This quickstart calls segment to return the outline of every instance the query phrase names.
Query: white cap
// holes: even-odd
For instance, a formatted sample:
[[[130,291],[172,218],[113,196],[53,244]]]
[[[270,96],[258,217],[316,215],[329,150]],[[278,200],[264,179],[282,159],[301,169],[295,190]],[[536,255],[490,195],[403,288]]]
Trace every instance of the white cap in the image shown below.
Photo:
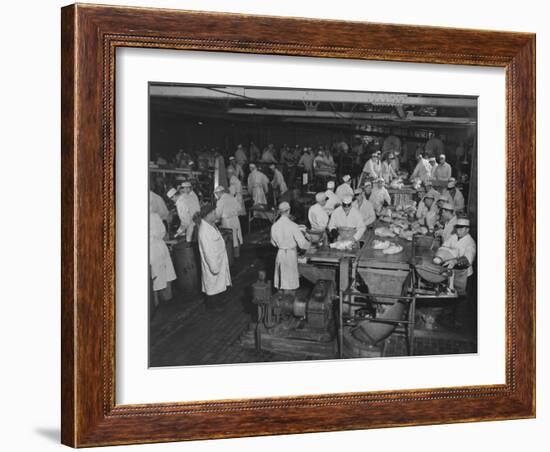
[[[234,156],[230,156],[229,159],[230,160],[235,160],[235,157]]]
[[[364,188],[367,187],[372,187],[372,182],[367,180],[368,181],[365,181],[363,186]]]
[[[433,190],[429,190],[424,197],[425,198],[438,199],[439,195],[439,194],[437,191]]]
[[[290,205],[289,203],[285,201],[286,202],[281,202],[278,207],[279,211],[281,212],[285,212],[290,210]]]
[[[328,182],[327,183],[327,189],[333,189],[335,188],[335,184],[334,181],[330,181]]]
[[[376,183],[382,182],[383,183],[385,182],[384,178],[380,177],[376,179],[375,180]]]
[[[456,187],[456,179],[454,178],[450,178],[447,185],[448,188],[452,188]]]
[[[192,186],[193,185],[189,182],[187,181],[182,183],[181,182],[180,187],[184,188],[188,187],[191,188]]]
[[[351,177],[350,176],[346,174],[346,175],[343,176],[342,180],[345,182],[347,182],[351,180]]]
[[[215,193],[221,192],[225,191],[224,187],[219,185],[215,187],[214,192]]]
[[[255,169],[256,169],[256,165],[254,163],[250,163],[249,166],[250,170]]]
[[[456,223],[456,226],[461,226],[470,227],[470,220],[467,218],[459,218]]]
[[[436,160],[436,158],[432,156],[433,157],[429,157],[428,161],[431,162],[435,162]]]
[[[361,194],[364,192],[359,188],[358,188],[354,190],[354,194]]]
[[[167,192],[166,196],[171,199],[177,192],[178,191],[174,188],[172,188]]]
[[[352,196],[347,195],[343,197],[342,202],[345,205],[349,205],[351,204],[353,200]]]
[[[327,199],[327,194],[324,192],[319,192],[321,193],[317,193],[315,196],[316,201],[319,202]]]
[[[440,154],[439,157],[440,158],[446,159],[444,158],[446,158],[444,154]]]
[[[450,211],[454,211],[454,207],[451,203],[447,202],[446,202],[442,204],[441,209],[449,210]]]
[[[450,199],[449,195],[445,193],[443,193],[439,195],[439,197],[438,201],[447,201],[447,203]]]

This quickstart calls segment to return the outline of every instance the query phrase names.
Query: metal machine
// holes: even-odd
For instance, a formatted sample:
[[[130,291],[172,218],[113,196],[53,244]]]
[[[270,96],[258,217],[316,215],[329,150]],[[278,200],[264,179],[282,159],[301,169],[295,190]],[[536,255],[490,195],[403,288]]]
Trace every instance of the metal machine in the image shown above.
[[[336,294],[334,281],[324,280],[317,281],[307,298],[302,298],[292,293],[279,292],[272,294],[271,281],[266,281],[264,272],[259,272],[259,280],[252,285],[253,297],[252,299],[258,310],[258,318],[255,327],[255,344],[257,349],[278,352],[283,354],[300,355],[305,358],[327,358],[334,357],[337,349],[335,340],[336,332],[336,325],[334,311],[334,302]]]

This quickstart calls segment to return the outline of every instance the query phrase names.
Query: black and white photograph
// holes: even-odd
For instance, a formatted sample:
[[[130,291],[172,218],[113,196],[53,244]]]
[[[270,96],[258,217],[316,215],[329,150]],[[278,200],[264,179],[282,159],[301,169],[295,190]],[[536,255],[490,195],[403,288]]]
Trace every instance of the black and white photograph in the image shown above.
[[[329,90],[251,86],[148,83],[149,135],[149,198],[149,367],[158,367],[467,354],[478,353],[477,244],[478,213],[477,172],[478,97],[443,94]]]

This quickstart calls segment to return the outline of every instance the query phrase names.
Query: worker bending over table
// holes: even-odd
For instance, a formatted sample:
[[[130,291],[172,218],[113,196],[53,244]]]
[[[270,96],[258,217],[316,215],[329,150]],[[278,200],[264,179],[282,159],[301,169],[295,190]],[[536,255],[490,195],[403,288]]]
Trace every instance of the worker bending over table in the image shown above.
[[[358,242],[364,235],[366,228],[361,215],[359,211],[352,205],[353,199],[351,196],[347,196],[342,200],[342,205],[335,209],[331,216],[328,224],[329,234],[331,239],[345,240],[348,239]],[[349,232],[346,234],[346,230]]]

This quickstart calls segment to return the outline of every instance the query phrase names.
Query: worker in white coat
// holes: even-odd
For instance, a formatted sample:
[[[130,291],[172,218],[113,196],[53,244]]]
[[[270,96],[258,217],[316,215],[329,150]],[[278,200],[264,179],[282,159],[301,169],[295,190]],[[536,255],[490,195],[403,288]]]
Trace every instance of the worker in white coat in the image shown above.
[[[365,196],[364,190],[356,189],[354,195],[355,193],[355,198],[352,204],[352,206],[358,210],[363,220],[364,225],[368,226],[374,223],[376,219],[376,215],[373,204]]]
[[[351,179],[350,175],[345,174],[342,179],[343,183],[336,188],[336,192],[335,193],[341,201],[344,197],[348,196],[352,196],[353,198],[353,193],[354,193],[353,189],[351,186]]]
[[[338,240],[352,239],[353,241],[358,242],[364,235],[366,228],[361,215],[359,211],[352,205],[353,199],[350,195],[344,198],[341,206],[335,209],[330,218],[328,226],[329,233],[333,239],[338,237]],[[342,227],[351,230],[348,234],[341,230]]]
[[[398,177],[391,163],[391,162],[395,160],[395,157],[393,153],[389,153],[383,160],[381,163],[380,176],[384,179],[386,184],[388,184],[394,179]]]
[[[284,193],[288,191],[288,188],[285,181],[282,173],[277,168],[275,164],[271,164],[269,167],[273,173],[273,177],[271,183],[276,200],[278,200]],[[277,204],[277,201],[274,202]]]
[[[308,213],[308,219],[310,223],[312,231],[320,232],[325,230],[327,228],[329,217],[324,207],[327,201],[327,197],[325,192],[321,192],[316,194],[316,203],[309,208]]]
[[[447,189],[443,193],[449,196],[450,200],[453,204],[457,213],[464,211],[465,207],[465,202],[464,197],[461,191],[457,188],[456,183],[456,178],[450,178],[447,184]]]
[[[151,190],[150,189],[149,203],[151,211],[158,214],[162,221],[168,221],[169,215],[169,211],[162,197],[156,193]]]
[[[429,162],[425,159],[420,152],[417,157],[418,162],[411,175],[410,180],[418,179],[424,182],[431,178],[432,168]]]
[[[385,187],[385,182],[383,178],[379,177],[379,178],[375,180],[375,185],[373,189],[369,199],[373,205],[376,213],[378,216],[385,204],[391,205],[391,198],[388,191]]]
[[[243,242],[241,227],[238,216],[240,208],[239,204],[235,198],[230,194],[225,192],[224,186],[217,186],[214,191],[214,195],[216,199],[216,215],[221,224],[221,227],[231,229],[232,231],[234,257],[237,258],[240,256],[240,246]]]
[[[207,296],[206,304],[209,309],[213,308],[215,309],[220,307],[220,301],[217,296],[225,291],[231,284],[231,280],[229,264],[225,241],[215,224],[217,218],[215,206],[209,204],[201,208],[194,218],[198,225],[198,238],[199,250],[201,261],[201,268],[202,290]]]
[[[227,170],[227,174],[229,185],[229,192],[237,201],[239,205],[239,211],[238,215],[242,216],[246,215],[246,211],[244,202],[242,194],[242,186],[241,182],[236,175],[234,170],[229,166]]]
[[[278,250],[275,263],[274,280],[274,286],[278,289],[284,291],[293,291],[299,288],[299,280],[297,247],[304,249],[309,249],[310,243],[296,224],[289,218],[290,210],[290,205],[286,202],[282,202],[279,206],[280,218],[275,222],[271,228],[271,242]]]
[[[166,233],[166,229],[160,217],[150,206],[149,221],[149,255],[152,284],[155,297],[154,298],[155,305],[158,305],[158,292],[165,289],[176,279],[176,275],[168,248],[164,240]]]
[[[452,249],[456,252],[456,257],[443,263],[444,266],[454,270],[454,285],[460,295],[466,294],[467,278],[473,275],[473,265],[476,254],[476,243],[469,233],[470,227],[470,222],[468,218],[460,218],[456,220],[454,233],[444,242],[442,246]]]
[[[334,193],[335,185],[334,181],[328,181],[327,184],[327,190],[325,193],[327,197],[327,200],[324,206],[325,210],[329,216],[331,214],[337,206],[341,204],[340,198]]]
[[[192,186],[190,182],[183,182],[180,186],[181,193],[176,197],[175,202],[177,211],[180,222],[180,226],[175,236],[184,236],[188,242],[192,241],[195,224],[193,221],[193,217],[200,209],[200,204],[197,196],[192,189]]]
[[[429,232],[433,232],[439,214],[439,210],[436,203],[439,196],[439,193],[435,190],[432,189],[427,192],[423,198],[419,203],[416,212],[416,217],[420,224],[427,227]]]
[[[360,180],[361,184],[366,178],[375,179],[379,178],[381,175],[381,168],[380,157],[378,152],[374,152],[369,160],[365,164],[363,168],[362,173]]]
[[[269,180],[265,174],[258,170],[255,164],[249,164],[250,172],[248,179],[247,187],[249,192],[252,197],[254,204],[267,204],[266,194],[269,188]]]
[[[454,231],[455,226],[457,221],[457,218],[455,214],[454,207],[450,202],[445,202],[441,205],[440,212],[440,221],[443,227],[443,228],[438,230],[433,234],[437,237],[441,237],[441,242],[444,243],[450,238]]]

